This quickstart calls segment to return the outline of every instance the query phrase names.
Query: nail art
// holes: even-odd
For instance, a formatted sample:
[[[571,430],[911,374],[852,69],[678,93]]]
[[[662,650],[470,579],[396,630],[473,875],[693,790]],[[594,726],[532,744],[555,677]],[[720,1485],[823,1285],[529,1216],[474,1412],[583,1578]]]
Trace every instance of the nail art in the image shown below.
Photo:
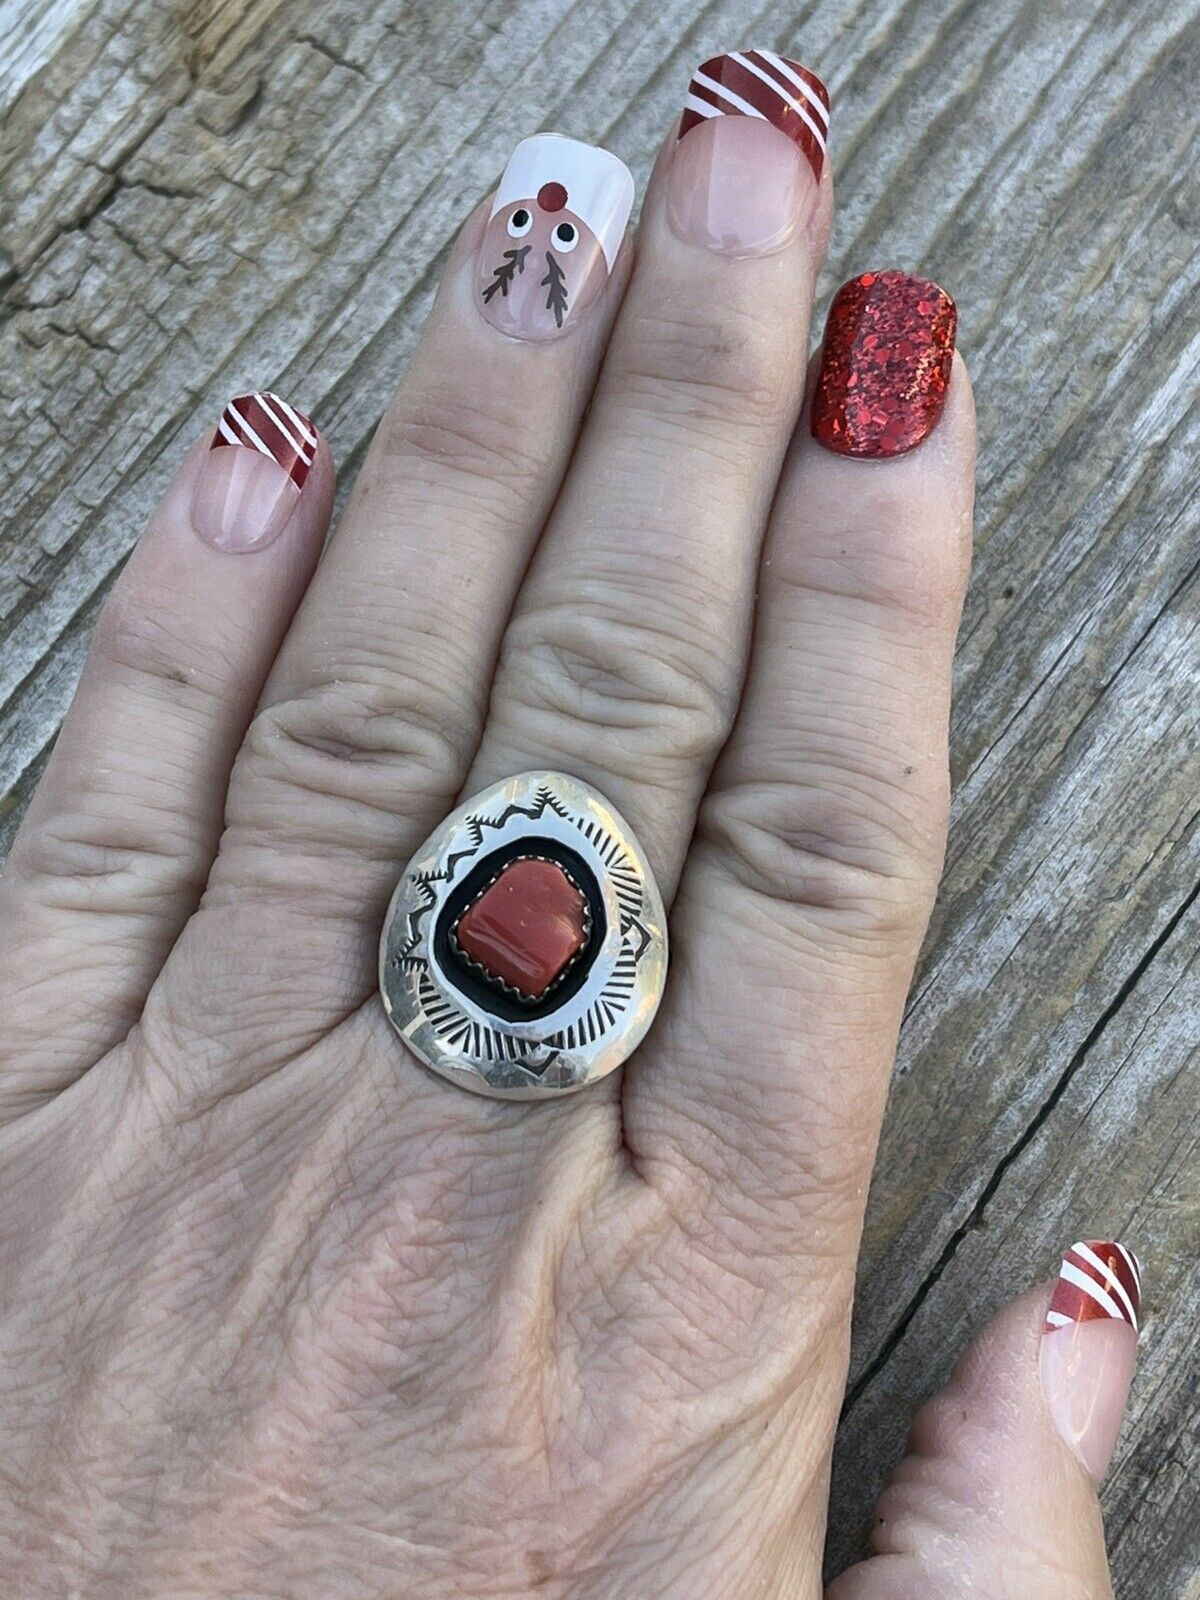
[[[1127,1322],[1137,1334],[1139,1327],[1141,1273],[1138,1258],[1121,1244],[1107,1241],[1085,1241],[1074,1244],[1064,1257],[1055,1290],[1047,1312],[1044,1333],[1050,1333],[1063,1327],[1095,1319],[1112,1318]]]
[[[478,293],[484,316],[507,335],[526,340],[552,339],[574,321],[599,297],[616,261],[634,201],[634,180],[625,165],[609,152],[557,134],[540,134],[520,142],[501,178],[481,247]]]
[[[218,550],[242,553],[261,550],[274,541],[288,524],[317,454],[317,435],[311,420],[272,392],[239,395],[225,406],[196,481],[192,505],[192,526],[203,541]]]
[[[703,120],[721,116],[744,116],[768,121],[787,136],[803,151],[819,181],[824,164],[829,128],[829,94],[820,79],[805,67],[766,49],[727,53],[704,62],[692,76],[679,129],[680,140]]]
[[[1039,1358],[1040,1380],[1049,1415],[1060,1437],[1097,1482],[1105,1476],[1114,1452],[1134,1375],[1141,1296],[1141,1268],[1135,1254],[1120,1244],[1107,1241],[1085,1241],[1074,1244],[1064,1257],[1043,1325]]]
[[[835,295],[829,314],[811,414],[812,437],[837,454],[870,459],[890,458],[915,448],[930,434],[943,413],[953,362],[957,315],[954,300],[935,283],[894,270],[865,273],[847,282]]]
[[[239,396],[229,402],[222,413],[211,447],[238,446],[255,450],[273,461],[286,472],[298,490],[302,487],[315,459],[317,439],[311,420],[270,391]]]

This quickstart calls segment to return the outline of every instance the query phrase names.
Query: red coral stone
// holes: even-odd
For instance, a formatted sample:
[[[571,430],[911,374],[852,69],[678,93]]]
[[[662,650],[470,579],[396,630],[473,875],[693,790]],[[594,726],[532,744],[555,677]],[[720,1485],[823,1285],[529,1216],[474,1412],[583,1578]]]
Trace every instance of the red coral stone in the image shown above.
[[[513,987],[528,999],[540,999],[586,944],[587,910],[584,896],[557,863],[527,857],[509,863],[459,920],[454,935],[461,952],[484,968],[490,976]]]

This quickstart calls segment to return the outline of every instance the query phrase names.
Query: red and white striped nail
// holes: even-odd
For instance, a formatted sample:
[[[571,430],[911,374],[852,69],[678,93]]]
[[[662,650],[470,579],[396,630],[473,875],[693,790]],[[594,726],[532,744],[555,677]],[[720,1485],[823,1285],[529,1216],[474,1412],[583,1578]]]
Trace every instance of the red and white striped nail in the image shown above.
[[[819,78],[807,68],[766,49],[727,53],[702,63],[690,81],[669,179],[668,208],[674,228],[687,240],[735,257],[768,254],[789,241],[817,204],[829,132],[829,96]]]
[[[1053,1421],[1061,1436],[1097,1481],[1107,1472],[1116,1443],[1133,1376],[1141,1306],[1141,1271],[1137,1256],[1123,1245],[1110,1241],[1080,1241],[1066,1252],[1046,1315],[1041,1343],[1040,1364],[1042,1387]]]
[[[317,455],[317,434],[310,418],[270,391],[236,396],[223,410],[197,482],[193,504],[193,526],[208,544],[230,552],[246,552],[264,548],[280,535],[289,520]]]

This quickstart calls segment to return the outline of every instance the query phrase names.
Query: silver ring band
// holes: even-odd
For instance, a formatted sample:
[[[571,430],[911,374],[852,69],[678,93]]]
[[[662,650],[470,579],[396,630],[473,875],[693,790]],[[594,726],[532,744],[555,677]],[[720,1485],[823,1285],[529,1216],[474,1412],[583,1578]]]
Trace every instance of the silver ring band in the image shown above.
[[[645,1036],[662,997],[668,963],[665,909],[645,856],[630,829],[598,792],[578,780],[553,772],[530,772],[495,785],[468,800],[445,819],[408,864],[394,893],[381,940],[380,987],[385,1009],[396,1031],[423,1064],[449,1081],[484,1096],[527,1100],[569,1094],[605,1076],[623,1063]]]

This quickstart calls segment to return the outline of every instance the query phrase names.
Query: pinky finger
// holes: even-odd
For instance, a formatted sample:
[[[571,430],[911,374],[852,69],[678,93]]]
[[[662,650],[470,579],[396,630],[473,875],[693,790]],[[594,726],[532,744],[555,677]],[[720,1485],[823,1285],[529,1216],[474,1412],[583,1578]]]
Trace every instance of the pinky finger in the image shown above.
[[[241,396],[227,406],[217,427],[190,452],[103,608],[73,704],[0,881],[0,1123],[32,1107],[73,1081],[128,1032],[167,953],[203,891],[219,833],[230,769],[267,672],[316,562],[329,521],[333,489],[333,463],[309,420],[275,395]]]
[[[1119,1244],[1089,1240],[1070,1247],[1054,1288],[1034,1289],[1000,1313],[976,1338],[945,1389],[920,1409],[907,1451],[876,1507],[871,1558],[847,1571],[828,1589],[825,1600],[946,1600],[968,1594],[1036,1600],[1112,1600],[1097,1489],[1111,1459],[1132,1379],[1140,1302],[1140,1268],[1132,1252]]]

